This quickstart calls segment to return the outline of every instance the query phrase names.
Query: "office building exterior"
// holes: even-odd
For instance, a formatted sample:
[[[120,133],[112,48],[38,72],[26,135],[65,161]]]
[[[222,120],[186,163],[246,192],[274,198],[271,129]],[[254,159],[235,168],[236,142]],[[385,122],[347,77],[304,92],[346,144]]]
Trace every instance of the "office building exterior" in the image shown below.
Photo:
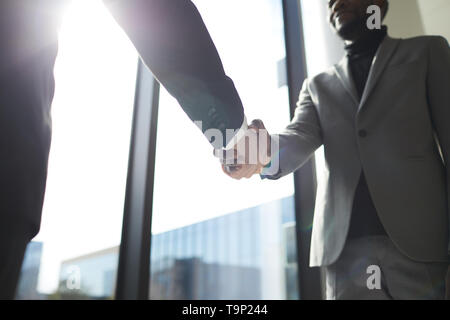
[[[298,299],[294,207],[293,197],[289,197],[278,200],[158,234],[152,236],[150,299]],[[66,294],[78,292],[79,297],[88,297],[98,299],[107,299],[114,296],[119,247],[111,248],[68,260],[62,263],[60,275],[60,291]]]

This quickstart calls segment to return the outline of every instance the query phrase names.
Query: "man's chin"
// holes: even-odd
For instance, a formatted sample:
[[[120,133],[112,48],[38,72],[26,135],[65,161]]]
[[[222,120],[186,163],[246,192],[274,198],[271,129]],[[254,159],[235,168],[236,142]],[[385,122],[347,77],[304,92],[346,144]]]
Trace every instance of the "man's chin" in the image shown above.
[[[336,26],[336,31],[340,38],[344,40],[355,40],[362,31],[363,33],[365,26],[365,20],[355,19],[354,20],[348,21],[339,25]]]

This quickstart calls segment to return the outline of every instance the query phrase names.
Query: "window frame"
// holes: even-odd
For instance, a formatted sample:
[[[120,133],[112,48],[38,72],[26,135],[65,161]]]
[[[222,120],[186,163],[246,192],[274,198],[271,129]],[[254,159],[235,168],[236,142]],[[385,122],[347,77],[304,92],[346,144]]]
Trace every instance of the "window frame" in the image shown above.
[[[152,211],[157,128],[159,100],[159,85],[148,68],[139,59],[136,83],[136,92],[134,104],[133,119],[129,158],[121,243],[120,244],[118,269],[117,273],[115,298],[119,300],[145,300],[149,297]]]

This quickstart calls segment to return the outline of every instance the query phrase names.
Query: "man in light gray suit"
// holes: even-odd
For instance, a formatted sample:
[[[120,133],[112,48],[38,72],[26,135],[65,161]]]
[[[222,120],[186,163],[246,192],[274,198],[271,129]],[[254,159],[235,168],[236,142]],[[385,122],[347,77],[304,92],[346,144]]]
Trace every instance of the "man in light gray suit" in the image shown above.
[[[388,36],[386,28],[371,31],[366,27],[368,5],[380,6],[384,17],[388,9],[388,0],[329,0],[329,22],[344,41],[347,55],[333,68],[305,80],[292,121],[282,133],[271,136],[272,149],[279,149],[279,170],[275,174],[266,172],[268,160],[255,163],[242,163],[229,170],[223,165],[224,172],[237,180],[258,173],[262,178],[278,179],[298,169],[323,145],[325,156],[325,180],[319,181],[313,225],[310,261],[310,267],[325,266],[327,299],[444,299],[446,273],[448,268],[450,175],[450,49],[445,38],[428,36],[408,39],[394,39]],[[251,126],[261,133],[265,130],[262,121],[254,121]]]

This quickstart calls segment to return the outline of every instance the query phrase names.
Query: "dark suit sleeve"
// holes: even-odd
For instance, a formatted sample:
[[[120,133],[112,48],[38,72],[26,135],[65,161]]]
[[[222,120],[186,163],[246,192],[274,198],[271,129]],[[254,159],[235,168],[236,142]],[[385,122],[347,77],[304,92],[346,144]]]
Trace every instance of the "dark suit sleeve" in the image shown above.
[[[446,168],[448,197],[449,204],[448,209],[450,215],[450,50],[448,42],[443,37],[437,37],[432,39],[429,50],[429,54],[427,84],[428,101],[430,106],[430,110],[435,132],[437,136]],[[450,225],[450,216],[449,218]],[[450,243],[449,250],[450,252]]]
[[[134,44],[141,58],[157,79],[178,102],[192,121],[202,121],[202,132],[211,129],[219,129],[223,135],[223,145],[225,145],[226,129],[237,129],[241,127],[244,117],[242,103],[232,81],[225,73],[218,53],[198,11],[194,4],[188,0],[103,0],[113,16]]]

